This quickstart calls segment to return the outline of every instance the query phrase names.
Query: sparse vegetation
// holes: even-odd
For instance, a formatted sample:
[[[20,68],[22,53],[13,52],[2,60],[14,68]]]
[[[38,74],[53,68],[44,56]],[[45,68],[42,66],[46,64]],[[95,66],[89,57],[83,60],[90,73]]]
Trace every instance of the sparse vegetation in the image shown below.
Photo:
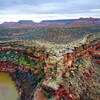
[[[30,40],[42,40],[50,42],[54,42],[58,44],[61,43],[65,44],[69,42],[71,42],[83,37],[87,34],[95,33],[99,33],[100,31],[100,26],[84,26],[70,27],[64,26],[60,26],[58,27],[45,27],[35,28],[29,27],[31,28],[0,28],[0,38],[1,42],[3,40],[7,40],[5,41],[9,40],[18,39],[27,40],[25,39]]]

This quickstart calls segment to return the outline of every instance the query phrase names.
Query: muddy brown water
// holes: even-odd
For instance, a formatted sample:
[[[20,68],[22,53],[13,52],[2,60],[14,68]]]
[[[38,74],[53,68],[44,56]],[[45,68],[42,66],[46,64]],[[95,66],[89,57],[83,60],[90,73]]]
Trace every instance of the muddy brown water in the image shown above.
[[[19,96],[17,89],[15,86],[15,83],[11,78],[7,72],[0,72],[0,100],[18,100]]]

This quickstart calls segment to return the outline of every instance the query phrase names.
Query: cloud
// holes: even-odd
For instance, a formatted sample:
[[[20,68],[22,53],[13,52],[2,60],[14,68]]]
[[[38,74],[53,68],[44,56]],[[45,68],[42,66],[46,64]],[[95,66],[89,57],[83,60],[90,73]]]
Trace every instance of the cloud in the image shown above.
[[[53,19],[51,20],[56,19],[70,19],[84,17],[91,17],[89,16],[94,17],[98,17],[96,18],[100,17],[99,14],[93,13],[83,13],[85,14],[81,13],[77,13],[73,14],[18,14],[20,15],[17,14],[13,15],[15,14],[11,14],[7,15],[9,14],[5,15],[0,15],[0,20],[1,18],[0,23],[3,23],[5,21],[9,21],[7,22],[13,21],[11,22],[16,21],[17,22],[19,20],[32,20],[36,22],[39,22],[43,20],[49,20]]]
[[[95,12],[99,12],[100,14],[100,9],[92,9],[89,11]]]
[[[7,14],[5,13],[14,14],[16,13],[17,14],[24,13],[22,14],[27,14],[31,13],[29,14],[38,13],[44,14],[48,13],[46,14],[51,13],[51,14],[54,13],[62,13],[60,14],[69,13],[76,13],[80,12],[78,13],[82,12],[80,13],[84,12],[83,13],[92,9],[99,9],[100,7],[99,0],[94,0],[96,1],[92,0],[3,0],[0,4],[0,10],[1,10],[0,14]]]
[[[70,18],[87,17],[100,17],[100,5],[99,0],[0,0],[0,18],[3,20],[0,20],[1,22],[5,20],[12,21],[16,21],[20,19],[31,19],[37,21],[39,21],[43,19],[59,19]]]

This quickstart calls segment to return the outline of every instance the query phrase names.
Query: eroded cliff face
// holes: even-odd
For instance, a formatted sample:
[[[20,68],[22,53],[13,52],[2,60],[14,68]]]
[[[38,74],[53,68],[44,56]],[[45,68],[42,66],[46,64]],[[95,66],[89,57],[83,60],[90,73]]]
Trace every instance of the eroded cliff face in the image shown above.
[[[91,88],[92,90],[94,83],[93,85],[94,79],[93,80],[94,75],[93,74],[95,73],[94,70],[95,65],[94,67],[92,60],[91,62],[92,58],[89,56],[85,57],[79,57],[76,61],[71,64],[71,66],[67,65],[69,66],[63,66],[66,68],[60,68],[62,69],[57,68],[57,72],[55,72],[55,69],[51,69],[51,72],[49,67],[48,72],[46,72],[46,79],[48,79],[43,82],[43,90],[45,90],[53,96],[51,97],[56,97],[56,99],[54,100],[58,100],[62,98],[69,99],[77,100],[78,99],[82,99],[82,97],[86,98],[88,94],[89,95],[92,95],[89,92]],[[51,90],[48,89],[52,88],[51,89]]]
[[[24,100],[32,100],[34,97],[34,100],[49,100],[47,99],[54,100],[82,100],[86,99],[91,100],[99,100],[99,88],[98,90],[99,84],[99,71],[100,59],[99,61],[100,55],[100,38],[100,34],[97,34],[97,36],[87,36],[82,39],[83,40],[78,40],[77,42],[68,44],[67,47],[69,46],[69,47],[66,51],[65,48],[67,46],[61,45],[62,48],[58,49],[59,51],[56,52],[56,49],[53,49],[54,52],[49,54],[50,48],[48,50],[40,47],[22,46],[17,45],[9,43],[1,44],[0,51],[0,64],[2,67],[0,66],[0,70],[3,71],[9,71],[11,74],[13,79],[14,78],[19,80],[16,80],[16,84],[18,85],[18,89],[21,94],[22,98],[24,98]],[[23,94],[22,90],[26,92]],[[18,46],[19,47],[21,48],[19,50]],[[58,44],[57,47],[59,47]],[[20,78],[15,78],[18,77]],[[20,80],[20,85],[19,83]]]
[[[35,47],[32,51],[32,53],[29,51],[31,51],[30,48],[25,47],[18,49],[19,46],[17,44],[17,49],[16,46],[14,45],[8,44],[10,43],[6,43],[2,45],[1,44],[0,51],[0,70],[1,72],[5,72],[9,73],[9,74],[11,77],[14,82],[15,80],[15,84],[20,96],[19,100],[32,100],[34,93],[35,90],[38,84],[39,82],[40,84],[41,79],[43,79],[45,74],[44,73],[43,69],[45,64],[44,60],[42,55],[43,55],[42,49],[41,51],[35,49]],[[12,47],[14,46],[15,46],[16,47]]]
[[[71,51],[61,56],[51,57],[46,61],[47,67],[45,68],[44,69],[46,79],[43,81],[42,86],[39,90],[37,89],[35,100],[38,100],[38,98],[46,98],[42,100],[48,99],[53,100],[87,100],[85,99],[92,100],[99,100],[99,92],[100,92],[98,88],[99,86],[99,67],[98,67],[100,63],[100,38],[96,37],[89,40],[91,36],[88,36],[85,44],[80,45],[79,47],[75,47],[74,50]],[[38,95],[39,93],[43,95]],[[52,59],[54,58],[55,60]]]

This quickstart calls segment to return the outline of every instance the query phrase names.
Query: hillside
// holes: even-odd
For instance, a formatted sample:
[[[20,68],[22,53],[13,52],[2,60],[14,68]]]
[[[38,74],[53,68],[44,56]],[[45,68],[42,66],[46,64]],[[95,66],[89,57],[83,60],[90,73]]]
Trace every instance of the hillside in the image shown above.
[[[31,20],[20,20],[17,22],[5,22],[1,24],[0,23],[0,27],[9,28],[24,27],[39,27],[54,26],[81,26],[88,25],[86,26],[95,25],[100,25],[100,18],[95,18],[89,17],[91,18],[86,18],[72,19],[66,19],[52,20],[44,20],[38,23],[34,22]]]
[[[93,18],[89,17],[91,18],[81,18],[71,22],[65,25],[70,26],[77,26],[90,25],[100,25],[100,18]]]
[[[66,43],[71,42],[78,39],[83,37],[83,36],[87,34],[96,33],[100,32],[100,27],[98,26],[92,26],[90,27],[69,27],[71,28],[65,27],[46,27],[38,28],[38,29],[36,28],[31,32],[24,34],[19,35],[20,39],[37,40],[42,40],[51,42],[60,43]]]
[[[84,35],[94,33],[100,33],[100,26],[89,26],[73,27],[60,26],[58,27],[48,27],[32,28],[33,27],[27,28],[0,28],[0,38],[1,42],[3,39],[4,41],[7,40],[19,39],[30,40],[40,40],[52,42],[59,43],[66,43],[71,42],[83,37]]]

